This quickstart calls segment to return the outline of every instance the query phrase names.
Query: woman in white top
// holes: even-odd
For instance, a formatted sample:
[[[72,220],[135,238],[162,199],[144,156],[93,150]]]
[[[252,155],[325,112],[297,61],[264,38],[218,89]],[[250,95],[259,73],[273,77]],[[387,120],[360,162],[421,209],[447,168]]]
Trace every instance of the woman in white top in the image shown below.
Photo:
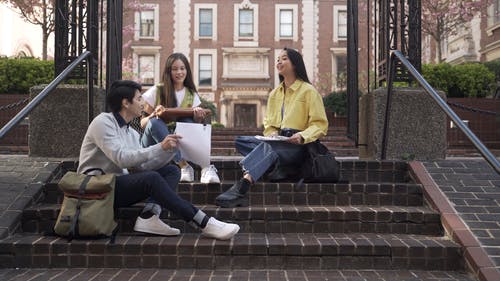
[[[140,121],[141,127],[145,130],[140,140],[144,148],[162,141],[170,132],[165,122],[161,119],[155,118],[163,113],[166,108],[193,108],[193,116],[181,118],[170,118],[178,122],[201,122],[206,118],[204,109],[200,107],[201,101],[193,81],[192,74],[188,60],[182,53],[174,53],[167,58],[163,74],[162,83],[151,88],[142,95],[146,102],[144,109],[144,114]],[[175,160],[181,168],[181,177],[180,181],[190,182],[194,181],[194,169],[178,154]],[[220,183],[216,168],[212,165],[208,167],[202,167],[201,180],[202,183]]]

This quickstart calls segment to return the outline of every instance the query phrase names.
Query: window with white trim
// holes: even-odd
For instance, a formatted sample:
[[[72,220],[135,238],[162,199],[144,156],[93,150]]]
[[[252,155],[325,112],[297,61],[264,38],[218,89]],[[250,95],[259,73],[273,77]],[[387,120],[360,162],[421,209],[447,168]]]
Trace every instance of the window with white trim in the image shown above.
[[[145,4],[147,8],[141,11],[135,12],[135,25],[134,40],[147,39],[153,39],[158,42],[159,38],[159,4]]]
[[[258,28],[259,24],[258,19],[258,4],[252,4],[249,0],[244,0],[239,4],[234,4],[234,47],[254,47],[258,46]]]
[[[347,39],[347,7],[345,6],[334,6],[333,8],[334,10],[334,14],[333,12],[334,18],[334,40],[335,42],[345,40]]]
[[[199,56],[199,60],[198,81],[198,85],[201,87],[205,87],[212,86],[212,56],[209,54],[200,54]]]
[[[293,10],[285,9],[281,10],[280,11],[280,26],[279,31],[280,37],[292,37],[293,35]]]
[[[347,85],[347,56],[345,55],[335,56],[336,60],[336,72],[335,83],[336,89],[346,89]]]
[[[193,57],[194,61],[192,65],[193,73],[193,79],[198,88],[204,90],[211,90],[215,91],[217,87],[217,49],[194,49],[193,52],[194,53]]]
[[[154,76],[155,78],[155,56],[153,55],[138,55],[138,77],[143,85],[148,86],[154,85],[155,81]]]
[[[195,4],[194,31],[194,40],[202,39],[206,39],[217,40],[217,5],[215,4],[197,3],[199,4]]]
[[[199,36],[202,37],[211,37],[212,35],[212,10],[210,9],[200,9],[199,16]]]
[[[140,12],[140,37],[154,37],[154,10],[146,10]]]
[[[253,10],[244,9],[240,9],[239,12],[239,37],[253,37]]]
[[[294,41],[298,40],[298,4],[275,4],[275,41],[284,40],[288,40],[292,39]]]

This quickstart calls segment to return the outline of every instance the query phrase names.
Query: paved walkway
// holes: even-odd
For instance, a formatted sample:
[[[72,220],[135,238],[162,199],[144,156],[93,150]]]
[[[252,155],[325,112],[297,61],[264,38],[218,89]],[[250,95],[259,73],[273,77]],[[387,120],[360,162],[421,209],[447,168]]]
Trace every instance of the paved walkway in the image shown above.
[[[454,205],[456,209],[484,247],[496,265],[500,270],[500,176],[481,159],[453,159],[431,162],[425,162],[424,165],[440,188]],[[31,204],[35,187],[45,182],[58,164],[59,159],[31,158],[24,155],[0,155],[0,240],[13,231],[9,226],[19,217],[24,206]],[[179,270],[175,271],[146,269],[142,270],[118,269],[114,270],[100,269],[53,269],[49,270],[31,269],[2,269],[0,273],[0,280],[69,280],[69,275],[75,280],[199,280],[201,272],[206,276],[207,271],[201,271]],[[405,273],[396,271],[376,271],[343,270],[330,272],[335,280],[459,280],[464,275],[456,276],[438,272],[405,271]],[[300,271],[286,273],[270,270],[256,270],[254,271],[238,271],[233,273],[222,271],[210,271],[211,280],[327,280],[319,276],[315,276],[314,272]],[[402,276],[397,274],[408,274],[412,276]]]
[[[500,271],[500,177],[488,164],[485,160],[475,159],[455,159],[423,163],[427,170],[436,183],[445,194],[452,204],[457,212],[479,241],[487,253],[495,264],[496,268]]]

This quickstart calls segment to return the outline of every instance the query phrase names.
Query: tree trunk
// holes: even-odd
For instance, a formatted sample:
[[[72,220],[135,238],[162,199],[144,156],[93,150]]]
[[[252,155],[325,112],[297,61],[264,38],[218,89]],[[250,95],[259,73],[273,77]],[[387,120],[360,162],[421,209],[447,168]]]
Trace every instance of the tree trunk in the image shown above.
[[[43,17],[42,22],[43,20],[42,29],[42,58],[43,60],[47,60],[47,49],[48,33],[48,29],[47,27],[49,23],[47,21],[47,5],[45,0],[42,3],[42,9]]]
[[[442,61],[442,50],[441,41],[439,38],[436,42],[437,46],[437,53],[438,63],[441,63]]]

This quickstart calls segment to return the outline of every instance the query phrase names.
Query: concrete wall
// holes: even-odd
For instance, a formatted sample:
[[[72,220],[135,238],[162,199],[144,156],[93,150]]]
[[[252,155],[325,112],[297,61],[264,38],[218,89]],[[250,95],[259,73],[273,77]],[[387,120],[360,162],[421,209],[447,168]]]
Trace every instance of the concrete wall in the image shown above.
[[[406,159],[425,160],[444,159],[446,155],[446,115],[434,101],[423,89],[413,88],[395,88],[392,102],[390,120],[388,127],[388,137],[386,155],[386,159]],[[359,155],[361,159],[381,159],[381,152],[387,93],[387,88],[380,88],[360,98],[360,146]],[[441,97],[445,97],[444,93],[440,93]]]
[[[44,99],[38,107],[33,110],[29,116],[29,155],[37,157],[50,157],[63,158],[78,157],[82,141],[88,125],[88,114],[87,89],[86,85],[61,85]],[[98,114],[104,110],[104,90],[95,88],[94,93],[94,115]],[[32,99],[43,90],[44,86],[37,86],[30,89],[30,98]]]

